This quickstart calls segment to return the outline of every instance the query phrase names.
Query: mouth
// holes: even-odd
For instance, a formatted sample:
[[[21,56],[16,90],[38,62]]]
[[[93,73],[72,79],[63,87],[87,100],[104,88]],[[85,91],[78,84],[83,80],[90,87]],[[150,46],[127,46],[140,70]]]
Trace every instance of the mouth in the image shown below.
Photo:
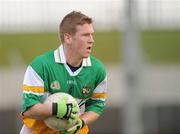
[[[91,52],[91,48],[93,47],[87,47],[87,51],[90,52]]]
[[[91,47],[89,47],[86,49],[91,50]]]

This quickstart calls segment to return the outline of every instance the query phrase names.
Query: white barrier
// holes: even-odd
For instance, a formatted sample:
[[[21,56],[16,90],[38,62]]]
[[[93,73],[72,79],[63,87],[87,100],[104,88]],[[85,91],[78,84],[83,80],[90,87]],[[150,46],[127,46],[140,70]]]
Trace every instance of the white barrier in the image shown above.
[[[149,66],[144,69],[141,81],[141,89],[143,97],[144,103],[151,104],[149,105],[167,104],[180,103],[180,69],[178,66]],[[14,67],[16,68],[8,69],[0,69],[0,109],[9,109],[16,108],[14,109],[20,108],[21,104],[22,85],[24,73],[26,68],[24,67]],[[123,71],[122,66],[114,65],[107,65],[108,85],[108,94],[107,105],[110,106],[116,106],[123,105],[124,97],[126,92],[123,81]]]

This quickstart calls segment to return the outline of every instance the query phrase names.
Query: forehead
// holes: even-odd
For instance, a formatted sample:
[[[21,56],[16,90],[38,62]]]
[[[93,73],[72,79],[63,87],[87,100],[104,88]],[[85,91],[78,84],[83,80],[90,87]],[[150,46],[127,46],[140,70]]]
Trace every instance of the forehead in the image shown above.
[[[82,33],[80,32],[85,33],[83,32],[88,33],[94,33],[94,29],[92,24],[86,24],[88,23],[81,25],[77,25],[76,28],[76,34],[78,32]]]

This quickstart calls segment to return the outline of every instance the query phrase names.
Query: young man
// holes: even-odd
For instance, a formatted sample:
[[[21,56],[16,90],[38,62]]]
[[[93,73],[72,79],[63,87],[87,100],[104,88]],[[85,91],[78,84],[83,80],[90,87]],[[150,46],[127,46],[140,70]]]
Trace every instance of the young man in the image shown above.
[[[22,119],[24,124],[21,130],[20,134],[76,134],[87,134],[89,130],[87,125],[97,120],[102,113],[106,103],[107,91],[107,81],[105,67],[99,60],[94,57],[90,55],[93,45],[94,41],[93,36],[94,31],[91,18],[81,13],[82,12],[73,11],[65,16],[62,21],[59,28],[59,36],[61,40],[62,44],[55,51],[50,51],[42,55],[37,57],[28,67],[24,76],[23,89],[22,112]],[[53,115],[70,120],[78,118],[78,122],[71,131],[67,131],[59,132],[53,130],[49,128],[44,124],[43,119]],[[55,93],[58,92],[64,92],[69,94],[73,96],[77,101],[80,108],[80,115],[77,115],[76,106],[69,107],[63,99],[56,103],[50,104],[43,104],[44,100],[51,94]]]

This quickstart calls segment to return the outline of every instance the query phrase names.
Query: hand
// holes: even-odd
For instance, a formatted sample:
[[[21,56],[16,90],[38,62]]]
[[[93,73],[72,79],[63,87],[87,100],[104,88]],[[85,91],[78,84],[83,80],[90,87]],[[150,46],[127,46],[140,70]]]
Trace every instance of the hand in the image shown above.
[[[57,118],[67,119],[69,123],[73,121],[72,120],[76,119],[78,116],[78,108],[77,104],[69,103],[67,103],[68,98],[66,97],[64,97],[57,102],[58,103],[53,103],[52,107],[53,111],[53,115],[56,115]]]
[[[60,134],[74,134],[79,130],[84,127],[84,123],[85,124],[83,120],[79,118],[76,124],[72,127],[67,130],[60,132]]]

